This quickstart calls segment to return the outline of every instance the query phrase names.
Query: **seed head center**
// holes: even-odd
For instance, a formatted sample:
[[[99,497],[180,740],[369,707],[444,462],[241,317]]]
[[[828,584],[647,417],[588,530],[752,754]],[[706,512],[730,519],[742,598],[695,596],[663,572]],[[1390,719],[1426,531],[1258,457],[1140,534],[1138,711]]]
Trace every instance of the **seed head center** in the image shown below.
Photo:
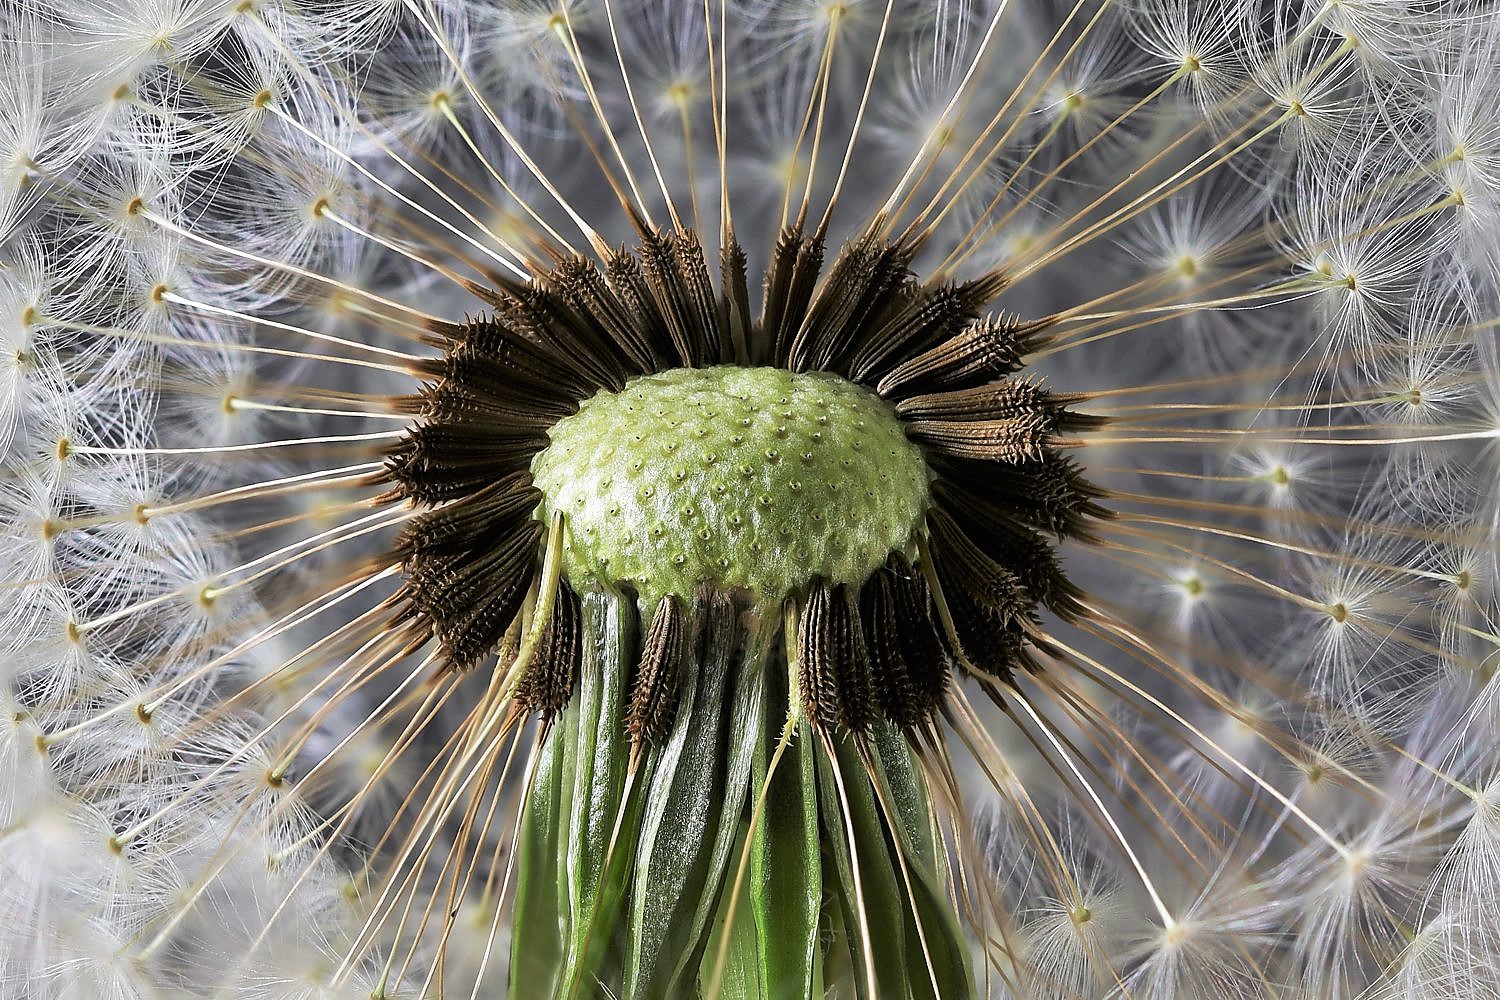
[[[688,596],[702,581],[776,601],[818,579],[858,586],[895,551],[908,552],[929,503],[929,477],[921,451],[907,439],[891,407],[869,391],[830,373],[724,366],[701,369],[681,368],[633,379],[619,393],[599,392],[548,431],[549,444],[532,462],[533,479],[543,495],[540,518],[560,510],[566,517],[563,572],[574,586],[629,586],[649,600],[668,594]]]

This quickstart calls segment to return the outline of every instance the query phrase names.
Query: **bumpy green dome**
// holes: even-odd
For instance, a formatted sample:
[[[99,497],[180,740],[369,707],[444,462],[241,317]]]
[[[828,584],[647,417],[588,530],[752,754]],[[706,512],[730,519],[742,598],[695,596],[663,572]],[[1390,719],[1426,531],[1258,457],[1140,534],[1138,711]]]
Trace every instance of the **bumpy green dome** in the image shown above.
[[[907,550],[929,502],[928,474],[920,450],[908,440],[890,407],[872,393],[829,373],[724,366],[704,369],[677,369],[632,380],[621,393],[598,393],[549,430],[550,444],[532,463],[533,476],[545,499],[539,517],[560,509],[567,518],[564,571],[573,586],[629,584],[648,600],[669,593],[690,595],[701,580],[725,588],[744,588],[767,600],[777,600],[818,578],[858,585],[895,550]]]

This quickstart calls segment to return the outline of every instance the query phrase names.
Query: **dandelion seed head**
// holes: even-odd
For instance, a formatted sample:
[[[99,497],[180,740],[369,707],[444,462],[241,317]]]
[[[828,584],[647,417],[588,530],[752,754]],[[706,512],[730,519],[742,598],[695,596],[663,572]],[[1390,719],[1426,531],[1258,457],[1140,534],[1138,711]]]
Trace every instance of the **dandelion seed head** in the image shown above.
[[[1496,508],[1495,20],[1473,5],[1140,0],[1117,3],[580,2],[37,0],[0,13],[0,862],[0,996],[302,996],[812,994],[815,973],[848,995],[1429,1000],[1488,995],[1495,956]],[[749,954],[788,969],[786,983],[749,982]]]

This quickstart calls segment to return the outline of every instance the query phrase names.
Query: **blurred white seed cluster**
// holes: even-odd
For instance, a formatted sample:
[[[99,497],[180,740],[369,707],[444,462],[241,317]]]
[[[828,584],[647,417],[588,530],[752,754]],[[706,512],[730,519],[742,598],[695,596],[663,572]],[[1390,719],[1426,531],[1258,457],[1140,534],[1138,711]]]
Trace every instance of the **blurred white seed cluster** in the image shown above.
[[[1057,386],[1092,391],[1122,426],[1084,456],[1091,475],[1124,499],[1110,546],[1069,555],[1072,577],[1181,669],[1170,677],[1103,633],[1073,641],[1154,699],[1112,699],[1091,683],[1058,690],[1056,706],[1176,915],[1164,927],[1113,840],[998,721],[1012,792],[970,802],[1011,920],[995,996],[1460,1000],[1500,996],[1500,623],[1495,588],[1500,507],[1500,9],[1486,2],[881,0],[445,0],[11,0],[0,11],[0,999],[419,996],[439,921],[366,923],[375,897],[366,853],[443,740],[381,714],[402,682],[332,670],[392,577],[353,571],[400,519],[350,492],[405,420],[373,401],[409,391],[421,313],[458,319],[481,308],[447,278],[464,263],[523,280],[546,247],[629,241],[630,229],[589,155],[585,134],[654,216],[715,234],[727,199],[752,262],[761,262],[804,189],[836,204],[832,235],[854,233],[915,164],[897,212],[937,199],[923,270],[961,276],[1013,260],[1017,283],[1001,304],[1026,316],[1097,302],[1038,363]],[[484,913],[442,933],[472,982],[502,989],[505,951]],[[1106,202],[1093,229],[1058,230],[1139,168],[1166,184],[1136,212]],[[422,709],[454,731],[458,698]],[[1072,876],[1072,899],[1046,875],[1054,863]]]

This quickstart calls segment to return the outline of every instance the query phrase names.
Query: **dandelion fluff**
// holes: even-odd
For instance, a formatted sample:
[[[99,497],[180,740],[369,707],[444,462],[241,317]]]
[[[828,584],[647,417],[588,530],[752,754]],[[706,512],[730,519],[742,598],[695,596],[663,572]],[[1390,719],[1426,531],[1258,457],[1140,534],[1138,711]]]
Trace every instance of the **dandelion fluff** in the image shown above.
[[[1466,3],[810,2],[30,2],[0,11],[0,875],[0,997],[853,996],[1048,998],[1472,998],[1495,992],[1497,658],[1495,444],[1499,430],[1495,12]]]

